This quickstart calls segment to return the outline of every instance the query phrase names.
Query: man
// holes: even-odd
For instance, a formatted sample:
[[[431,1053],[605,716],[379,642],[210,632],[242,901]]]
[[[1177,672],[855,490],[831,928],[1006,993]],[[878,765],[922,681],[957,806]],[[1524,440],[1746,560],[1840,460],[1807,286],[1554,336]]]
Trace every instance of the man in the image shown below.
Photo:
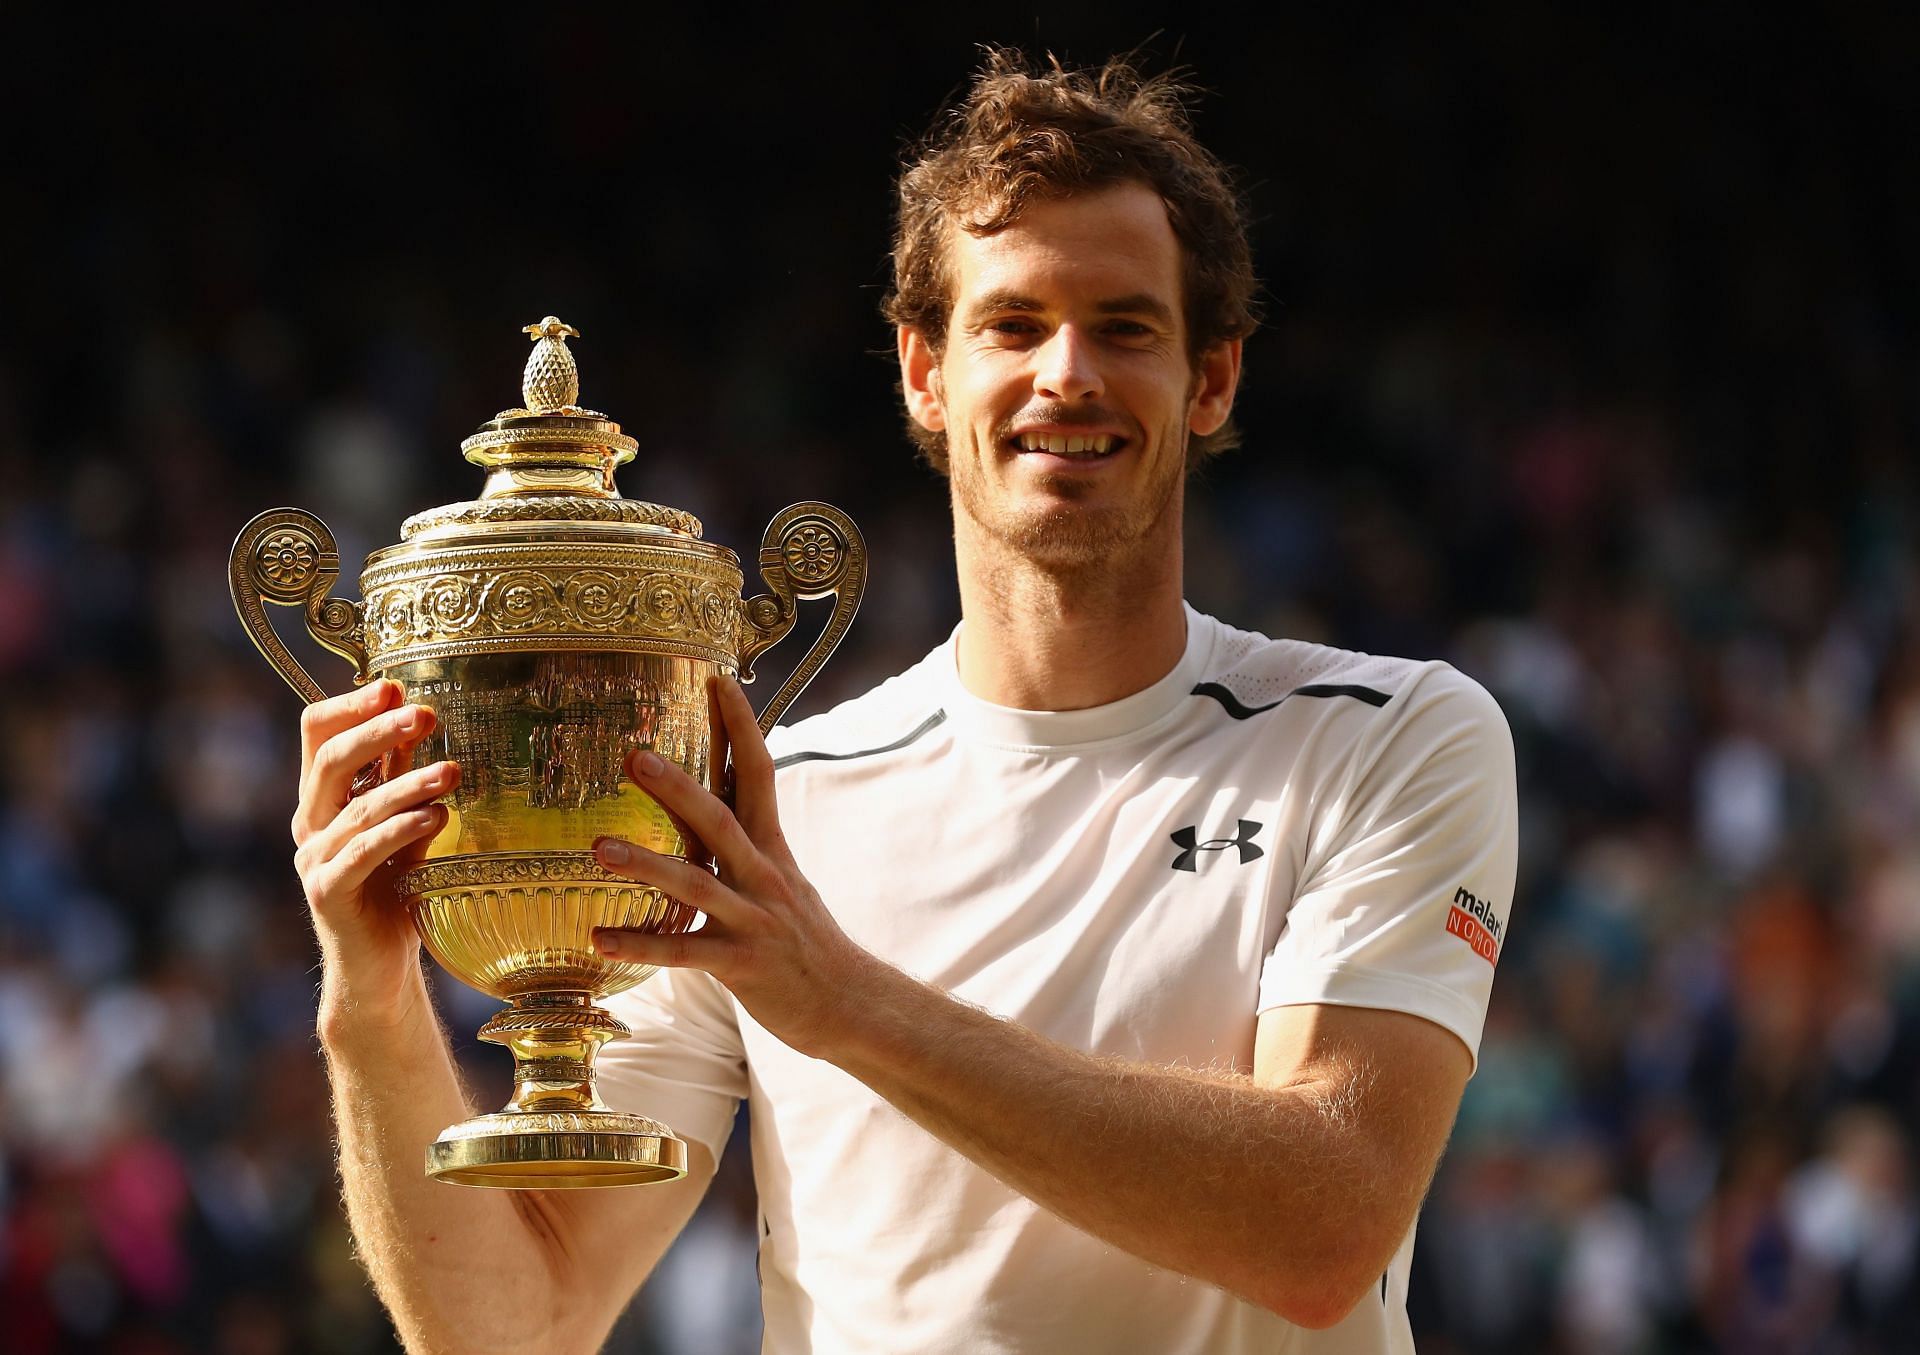
[[[738,687],[715,688],[736,751],[733,807],[644,751],[627,770],[714,850],[719,877],[617,840],[598,843],[601,862],[697,905],[709,921],[689,937],[602,932],[606,954],[669,967],[617,1004],[636,1034],[602,1055],[604,1095],[664,1120],[690,1141],[689,1179],[644,1190],[545,1194],[448,1190],[420,1175],[422,1145],[468,1112],[433,1017],[405,917],[366,883],[377,864],[435,831],[457,767],[427,766],[351,801],[351,769],[420,735],[430,717],[384,684],[310,709],[296,838],[325,962],[320,1032],[333,1076],[349,1212],[377,1286],[416,1351],[592,1350],[697,1203],[741,1098],[751,1098],[768,1349],[781,1352],[1410,1351],[1404,1305],[1414,1220],[1471,1068],[1513,881],[1516,836],[1511,743],[1493,701],[1452,669],[1252,636],[1186,608],[1181,593],[1182,485],[1191,462],[1227,441],[1252,288],[1241,219],[1222,167],[1190,137],[1173,90],[1125,71],[1029,73],[998,54],[903,180],[894,295],[903,395],[923,450],[950,477],[963,620],[950,643],[874,692],[762,742]]]

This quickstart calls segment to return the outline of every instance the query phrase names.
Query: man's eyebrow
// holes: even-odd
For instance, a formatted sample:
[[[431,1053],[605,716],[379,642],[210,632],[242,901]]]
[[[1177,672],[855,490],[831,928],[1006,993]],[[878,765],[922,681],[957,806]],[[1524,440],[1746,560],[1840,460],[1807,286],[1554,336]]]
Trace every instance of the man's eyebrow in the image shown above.
[[[1136,293],[1099,302],[1095,305],[1098,312],[1109,315],[1145,315],[1164,325],[1172,325],[1174,318],[1173,310],[1164,302],[1148,293]]]
[[[1125,295],[1097,302],[1094,309],[1102,315],[1138,315],[1148,317],[1164,325],[1171,325],[1174,321],[1174,312],[1168,304],[1153,295],[1144,292]],[[1047,309],[1040,301],[1025,293],[1003,288],[987,292],[974,299],[967,308],[966,314],[969,319],[1000,312],[1038,313]]]
[[[970,319],[998,312],[1011,311],[1036,313],[1045,309],[1042,303],[1030,296],[1010,289],[1002,288],[987,292],[972,301],[967,308],[966,314]]]

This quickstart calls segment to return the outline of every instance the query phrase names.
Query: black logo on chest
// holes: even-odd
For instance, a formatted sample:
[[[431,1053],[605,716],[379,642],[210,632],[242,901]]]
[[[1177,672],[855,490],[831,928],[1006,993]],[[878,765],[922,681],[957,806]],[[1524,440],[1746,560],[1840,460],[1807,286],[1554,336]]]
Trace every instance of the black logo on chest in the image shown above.
[[[1264,827],[1259,822],[1238,819],[1237,836],[1229,838],[1220,838],[1202,842],[1197,842],[1197,828],[1192,826],[1175,830],[1170,836],[1175,845],[1181,848],[1180,854],[1171,862],[1171,869],[1192,872],[1197,870],[1196,860],[1199,853],[1223,851],[1230,847],[1237,850],[1240,864],[1244,865],[1264,855],[1264,850],[1251,840]]]

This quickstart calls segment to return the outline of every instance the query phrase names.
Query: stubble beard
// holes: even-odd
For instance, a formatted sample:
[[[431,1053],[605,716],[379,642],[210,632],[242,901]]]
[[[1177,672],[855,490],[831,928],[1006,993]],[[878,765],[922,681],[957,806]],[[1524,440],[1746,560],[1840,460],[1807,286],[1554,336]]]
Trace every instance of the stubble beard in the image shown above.
[[[960,459],[950,462],[951,491],[957,526],[961,517],[973,525],[975,539],[1001,557],[1002,566],[1026,566],[1057,577],[1099,572],[1125,573],[1135,557],[1155,553],[1162,534],[1169,530],[1168,519],[1179,515],[1186,454],[1184,444],[1176,456],[1165,458],[1151,483],[1125,502],[1099,505],[1072,502],[1098,488],[1069,475],[1046,477],[1042,485],[1058,497],[1052,506],[1023,510],[1007,506],[984,481],[975,460]]]

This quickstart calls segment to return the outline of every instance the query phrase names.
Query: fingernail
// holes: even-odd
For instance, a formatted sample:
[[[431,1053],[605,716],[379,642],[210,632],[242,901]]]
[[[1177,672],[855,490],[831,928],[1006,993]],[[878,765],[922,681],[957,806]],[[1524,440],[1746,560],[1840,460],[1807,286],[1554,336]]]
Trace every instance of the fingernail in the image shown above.
[[[599,845],[599,851],[603,859],[612,865],[625,865],[632,859],[632,851],[628,844],[618,839],[603,839]]]
[[[615,954],[618,948],[618,943],[615,937],[608,933],[596,931],[594,941],[596,948],[604,955],[611,956]]]
[[[400,732],[405,733],[413,731],[418,721],[418,713],[413,709],[408,709],[399,717],[397,726]]]
[[[643,750],[636,756],[635,761],[638,772],[643,776],[652,777],[661,775],[665,770],[665,763],[659,756],[650,751]]]

